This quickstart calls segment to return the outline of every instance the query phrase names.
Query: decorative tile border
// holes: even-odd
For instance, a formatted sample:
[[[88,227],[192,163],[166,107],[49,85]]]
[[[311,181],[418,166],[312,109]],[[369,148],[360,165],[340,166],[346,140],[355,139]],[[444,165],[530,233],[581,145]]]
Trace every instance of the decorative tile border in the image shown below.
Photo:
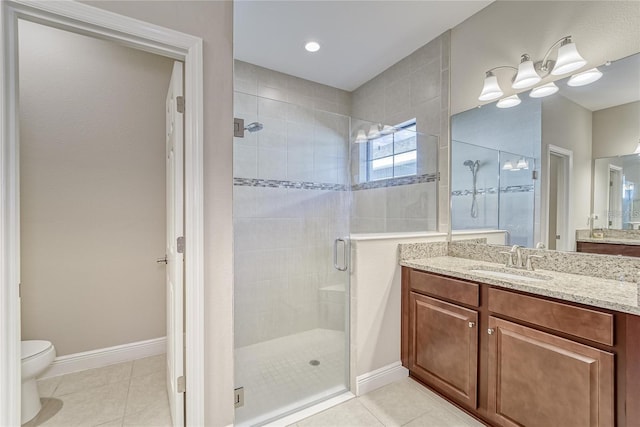
[[[432,174],[427,174],[403,177],[393,178],[382,180],[366,182],[352,185],[350,190],[355,191],[378,188],[383,188],[407,185],[430,182],[436,182],[438,177],[437,173],[430,173]]]
[[[343,184],[321,183],[301,181],[275,180],[248,178],[242,178],[234,177],[234,186],[244,186],[270,188],[282,188],[293,189],[316,190],[347,191],[349,187]],[[437,174],[426,174],[414,176],[396,178],[357,184],[350,186],[351,191],[400,186],[421,183],[437,181]]]
[[[320,190],[343,191],[347,191],[347,186],[342,184],[320,183],[301,181],[273,180],[245,178],[238,178],[234,177],[234,186],[248,186],[252,187],[275,188],[297,189],[310,190]]]
[[[530,192],[534,192],[534,185],[520,185],[518,186],[510,186],[498,189],[497,187],[491,187],[483,189],[478,189],[476,192],[477,195],[491,194],[504,193],[513,193]],[[466,190],[458,190],[452,191],[451,196],[465,196],[474,194],[472,190],[464,189]]]

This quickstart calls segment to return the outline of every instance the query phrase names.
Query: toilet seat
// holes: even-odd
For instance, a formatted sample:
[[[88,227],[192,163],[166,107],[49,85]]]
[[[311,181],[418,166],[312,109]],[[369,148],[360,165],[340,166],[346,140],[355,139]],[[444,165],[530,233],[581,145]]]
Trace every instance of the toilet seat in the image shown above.
[[[21,358],[22,362],[26,361],[39,355],[50,350],[53,346],[51,342],[43,340],[31,340],[27,341],[21,341]]]

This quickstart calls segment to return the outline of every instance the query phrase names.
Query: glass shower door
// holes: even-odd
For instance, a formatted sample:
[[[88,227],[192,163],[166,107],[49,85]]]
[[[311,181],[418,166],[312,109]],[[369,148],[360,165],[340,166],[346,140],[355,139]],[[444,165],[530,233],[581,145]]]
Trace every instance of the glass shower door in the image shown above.
[[[236,425],[260,425],[348,390],[348,345],[349,249],[348,245],[350,201],[349,146],[350,119],[344,116],[262,97],[235,92],[235,117],[243,118],[246,126],[245,138],[234,138],[234,255],[235,383],[242,391],[242,399],[236,410]],[[255,121],[262,125],[247,126]]]

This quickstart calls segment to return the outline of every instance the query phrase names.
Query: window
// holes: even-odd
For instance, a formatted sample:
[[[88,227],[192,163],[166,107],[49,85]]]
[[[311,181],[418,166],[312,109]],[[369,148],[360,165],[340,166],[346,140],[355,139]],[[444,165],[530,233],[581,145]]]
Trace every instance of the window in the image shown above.
[[[417,146],[416,123],[414,119],[396,126],[395,127],[396,131],[368,141],[367,146],[366,168],[367,174],[367,181],[373,181],[398,177],[417,175]]]

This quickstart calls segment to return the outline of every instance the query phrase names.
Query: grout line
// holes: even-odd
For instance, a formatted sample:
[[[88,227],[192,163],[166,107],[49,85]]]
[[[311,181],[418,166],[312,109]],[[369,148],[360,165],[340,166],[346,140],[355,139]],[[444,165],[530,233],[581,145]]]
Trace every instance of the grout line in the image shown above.
[[[127,390],[127,396],[126,394],[124,409],[122,419],[122,424],[120,425],[124,425],[125,418],[127,414],[128,403],[132,380],[133,380],[133,369],[134,361],[131,361],[131,368],[129,378],[129,384]]]

